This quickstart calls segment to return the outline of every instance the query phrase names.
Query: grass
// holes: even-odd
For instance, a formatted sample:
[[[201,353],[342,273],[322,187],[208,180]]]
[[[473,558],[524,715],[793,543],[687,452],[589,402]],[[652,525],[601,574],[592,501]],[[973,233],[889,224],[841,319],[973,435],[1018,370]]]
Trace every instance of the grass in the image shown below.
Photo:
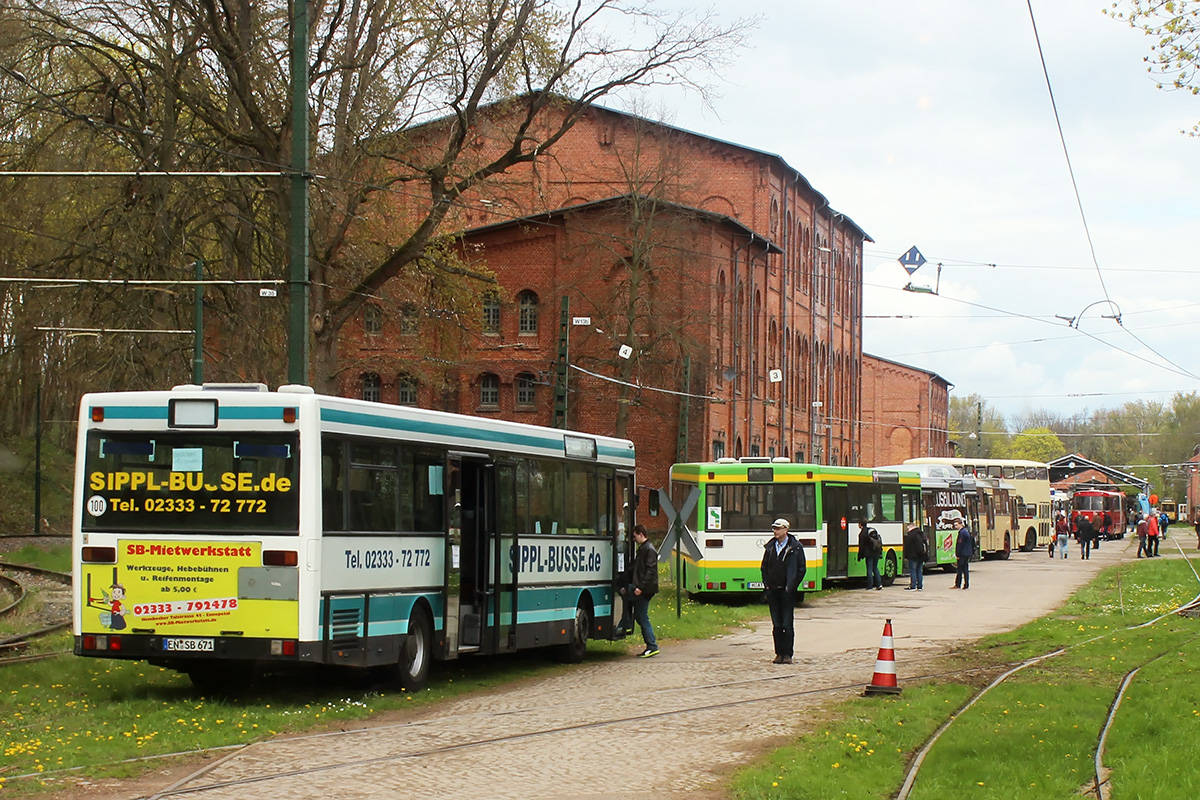
[[[1072,797],[1093,785],[1094,755],[1101,729],[1123,677],[1144,663],[1126,694],[1107,739],[1105,758],[1115,797],[1198,796],[1200,779],[1183,744],[1200,739],[1200,696],[1192,666],[1200,655],[1200,621],[1173,615],[1144,628],[1130,628],[1168,612],[1197,594],[1197,581],[1185,562],[1165,559],[1126,564],[1105,571],[1052,614],[1008,633],[990,637],[954,659],[960,666],[991,666],[991,676],[1016,663],[1066,647],[1066,652],[1017,673],[959,715],[927,755],[911,794],[912,800],[958,797],[1042,800],[1048,797]],[[835,711],[830,721],[735,775],[730,789],[734,798],[891,798],[900,789],[910,760],[932,733],[987,681],[966,671],[958,681],[939,680],[905,687],[901,697],[856,699]]]

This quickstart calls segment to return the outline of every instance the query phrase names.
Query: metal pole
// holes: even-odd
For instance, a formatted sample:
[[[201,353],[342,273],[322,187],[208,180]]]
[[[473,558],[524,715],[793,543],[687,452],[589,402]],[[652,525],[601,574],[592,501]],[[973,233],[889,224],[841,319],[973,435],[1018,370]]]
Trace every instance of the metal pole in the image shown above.
[[[308,126],[309,122],[307,41],[308,37],[308,0],[296,0],[292,29],[291,74],[292,92],[292,169],[290,195],[289,246],[290,258],[289,283],[288,380],[294,384],[308,384],[308,318],[309,314],[308,265]]]
[[[553,427],[567,429],[568,409],[569,344],[570,317],[569,298],[566,294],[561,297],[561,305],[558,350],[558,357],[556,365],[555,396],[553,411]]]
[[[203,294],[204,262],[200,258],[194,262],[196,284],[194,288],[194,334],[193,357],[193,383],[200,386],[203,382]]]
[[[41,482],[42,478],[41,461],[41,444],[42,428],[41,421],[42,417],[41,408],[41,380],[39,376],[39,382],[36,390],[35,427],[35,470],[34,493],[34,518],[33,531],[35,535],[40,533],[41,509]]]
[[[977,454],[977,458],[981,456],[982,444],[982,403],[981,401],[977,403]]]

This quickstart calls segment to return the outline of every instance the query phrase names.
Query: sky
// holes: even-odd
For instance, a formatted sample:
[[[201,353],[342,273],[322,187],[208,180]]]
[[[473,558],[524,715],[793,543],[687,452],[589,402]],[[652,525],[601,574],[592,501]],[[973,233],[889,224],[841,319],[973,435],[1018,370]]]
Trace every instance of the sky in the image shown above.
[[[779,155],[874,240],[864,247],[864,351],[937,373],[953,385],[952,396],[976,395],[1010,418],[1044,410],[1067,416],[1140,400],[1168,402],[1175,392],[1200,391],[1200,141],[1182,134],[1200,121],[1200,96],[1157,89],[1143,62],[1154,40],[1103,13],[1101,0],[857,0],[743,0],[714,6],[721,17],[763,16],[707,105],[696,96],[661,90],[640,101],[660,104],[673,125]],[[928,261],[910,277],[897,259],[914,245]],[[1066,147],[1064,152],[1031,20],[1031,4]],[[910,282],[939,290],[937,295],[903,291]],[[687,7],[685,0],[658,0],[659,7]]]

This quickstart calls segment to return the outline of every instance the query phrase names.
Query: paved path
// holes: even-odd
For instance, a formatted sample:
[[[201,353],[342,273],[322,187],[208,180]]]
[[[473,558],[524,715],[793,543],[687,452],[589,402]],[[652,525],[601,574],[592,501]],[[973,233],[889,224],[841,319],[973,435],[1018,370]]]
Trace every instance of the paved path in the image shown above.
[[[952,590],[953,575],[939,571],[927,576],[923,593],[904,591],[906,577],[882,591],[848,590],[811,602],[797,611],[797,664],[773,666],[769,624],[703,642],[665,642],[659,658],[587,663],[546,679],[446,703],[421,718],[355,732],[266,742],[236,753],[186,785],[194,788],[228,781],[227,786],[184,795],[207,798],[413,799],[478,797],[493,800],[628,800],[653,797],[704,800],[723,797],[722,783],[732,770],[799,733],[822,705],[858,692],[871,679],[885,619],[892,619],[900,683],[926,669],[934,658],[986,634],[1011,629],[1052,610],[1103,567],[1134,556],[1136,539],[1106,543],[1087,562],[1079,559],[1077,546],[1067,560],[1049,559],[1044,552],[1014,553],[1010,561],[973,563],[970,590]],[[265,775],[279,776],[263,782],[244,783]]]

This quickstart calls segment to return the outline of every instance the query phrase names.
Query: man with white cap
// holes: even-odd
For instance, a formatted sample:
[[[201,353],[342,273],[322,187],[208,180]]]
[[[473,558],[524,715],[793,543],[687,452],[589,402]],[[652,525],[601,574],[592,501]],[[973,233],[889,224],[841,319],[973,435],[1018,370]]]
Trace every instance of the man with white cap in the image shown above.
[[[785,518],[778,518],[772,525],[774,537],[765,544],[761,568],[761,573],[767,601],[772,619],[775,656],[774,664],[792,664],[794,655],[794,610],[796,593],[806,571],[806,558],[803,547],[797,539],[790,534],[790,524]]]

